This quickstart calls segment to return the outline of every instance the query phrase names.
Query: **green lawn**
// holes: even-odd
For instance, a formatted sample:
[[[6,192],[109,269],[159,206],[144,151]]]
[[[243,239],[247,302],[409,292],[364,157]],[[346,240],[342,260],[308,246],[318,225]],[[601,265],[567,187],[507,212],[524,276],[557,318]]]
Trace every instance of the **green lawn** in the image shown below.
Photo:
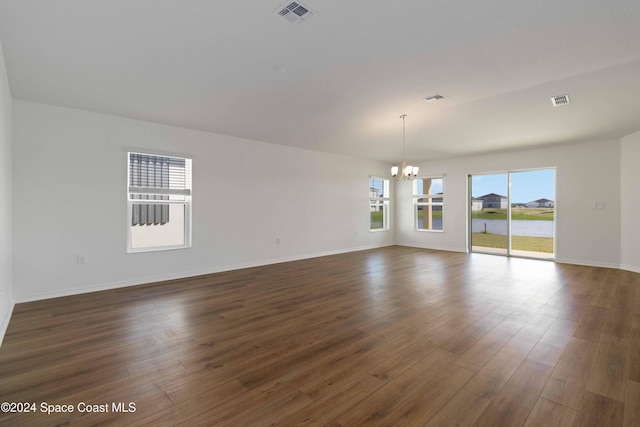
[[[374,223],[379,223],[381,224],[383,220],[383,212],[381,211],[371,211],[370,214],[371,222]],[[440,210],[438,211],[433,211],[432,213],[432,217],[433,219],[437,219],[442,218],[442,211]],[[423,210],[419,210],[418,213],[418,218],[422,219],[423,217]]]
[[[382,229],[384,224],[383,219],[383,211],[370,211],[370,228],[371,230]]]
[[[524,236],[512,236],[512,249],[517,250],[546,253],[553,253],[553,238],[534,237]],[[472,233],[472,245],[485,247],[507,249],[507,236],[503,235],[479,232],[477,233]]]
[[[528,208],[516,207],[512,209],[512,220],[554,220],[554,208]],[[507,209],[483,209],[480,211],[472,211],[472,218],[487,219],[507,219]]]
[[[371,211],[370,213],[372,223],[373,222],[381,222],[383,219],[383,211]]]
[[[442,217],[442,210],[436,210],[432,211],[432,219],[441,219]],[[423,220],[424,212],[423,210],[419,210],[418,213],[418,218]]]

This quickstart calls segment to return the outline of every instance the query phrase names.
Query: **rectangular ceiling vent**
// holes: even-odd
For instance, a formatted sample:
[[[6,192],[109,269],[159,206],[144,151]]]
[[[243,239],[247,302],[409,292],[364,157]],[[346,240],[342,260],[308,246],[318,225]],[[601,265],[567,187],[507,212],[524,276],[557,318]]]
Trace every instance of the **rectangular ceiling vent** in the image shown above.
[[[275,10],[275,13],[281,16],[289,22],[299,24],[311,18],[316,12],[309,8],[309,7],[298,2],[288,2]]]
[[[570,103],[569,96],[568,94],[564,94],[566,95],[555,96],[551,98],[551,101],[553,106],[557,106],[566,105]]]
[[[441,94],[437,94],[432,96],[423,98],[426,101],[432,103],[440,101],[446,98],[447,97]]]

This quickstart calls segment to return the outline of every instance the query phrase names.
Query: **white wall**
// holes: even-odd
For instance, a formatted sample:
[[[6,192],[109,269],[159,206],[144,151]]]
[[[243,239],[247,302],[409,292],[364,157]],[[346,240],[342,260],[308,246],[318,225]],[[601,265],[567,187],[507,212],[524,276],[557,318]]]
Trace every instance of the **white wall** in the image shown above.
[[[396,185],[397,208],[396,225],[397,244],[457,251],[467,251],[467,176],[471,174],[535,168],[556,167],[556,259],[561,262],[611,267],[620,267],[620,141],[604,141],[551,147],[419,163],[421,174],[445,174],[444,189],[445,194],[444,221],[444,233],[414,231],[411,183],[401,182]],[[593,209],[595,200],[605,202],[605,209]]]
[[[620,178],[621,190],[621,268],[632,271],[640,272],[640,251],[639,247],[640,239],[640,227],[638,221],[640,210],[640,169],[639,165],[640,155],[640,132],[637,132],[621,139],[621,174]]]
[[[18,302],[242,267],[394,244],[394,231],[370,233],[368,219],[369,175],[387,175],[387,164],[150,123],[65,108],[14,100],[14,297]],[[193,245],[192,249],[132,254],[126,254],[126,149],[189,155],[193,158]],[[86,254],[86,265],[77,265],[77,254]],[[275,245],[278,236],[282,244]]]
[[[0,42],[0,345],[6,331],[13,308],[12,285],[12,100],[8,82],[2,47]]]

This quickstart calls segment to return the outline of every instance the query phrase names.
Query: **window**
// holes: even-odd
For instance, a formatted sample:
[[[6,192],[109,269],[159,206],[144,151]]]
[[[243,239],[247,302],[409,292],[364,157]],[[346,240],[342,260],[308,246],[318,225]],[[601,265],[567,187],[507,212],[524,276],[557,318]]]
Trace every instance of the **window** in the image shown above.
[[[443,231],[443,200],[444,196],[443,189],[443,177],[433,177],[431,178],[417,178],[414,182],[414,186],[413,197],[415,209],[415,222],[417,230]]]
[[[191,159],[138,153],[128,153],[128,252],[137,252],[190,247],[191,241]]]
[[[370,231],[389,230],[389,180],[380,178],[370,177],[369,189],[370,193]]]

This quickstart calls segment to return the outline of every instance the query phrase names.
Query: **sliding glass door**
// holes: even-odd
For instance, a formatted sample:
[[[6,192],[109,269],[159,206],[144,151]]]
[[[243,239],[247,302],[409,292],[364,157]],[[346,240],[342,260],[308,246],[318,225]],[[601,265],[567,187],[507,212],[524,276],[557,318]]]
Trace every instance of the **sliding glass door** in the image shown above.
[[[511,254],[520,256],[553,259],[554,255],[555,213],[555,170],[551,169],[511,172],[510,176],[511,192],[511,213],[510,218],[511,228]]]
[[[548,259],[554,259],[555,213],[555,169],[541,169],[539,170],[518,171],[495,174],[486,174],[470,175],[469,180],[471,198],[470,203],[470,243],[471,251],[478,252]]]
[[[508,215],[508,177],[506,173],[496,174],[472,175],[470,179],[472,197],[471,202],[471,245],[472,251],[493,253],[507,255],[509,239],[507,215]]]

